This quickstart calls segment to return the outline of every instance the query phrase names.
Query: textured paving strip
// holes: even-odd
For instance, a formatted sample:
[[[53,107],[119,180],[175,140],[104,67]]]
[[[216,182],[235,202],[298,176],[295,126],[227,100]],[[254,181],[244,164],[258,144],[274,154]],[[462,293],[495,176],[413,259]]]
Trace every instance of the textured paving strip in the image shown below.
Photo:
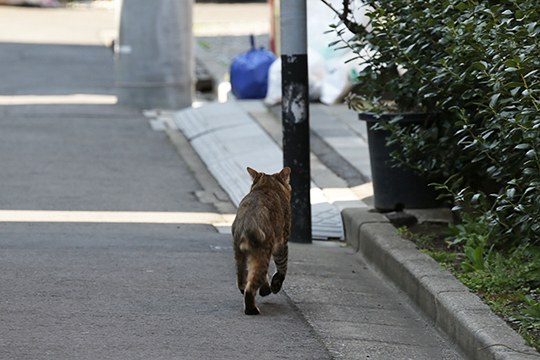
[[[176,125],[184,134],[218,182],[229,195],[234,204],[238,205],[243,196],[249,191],[251,180],[246,171],[247,166],[269,173],[277,172],[282,168],[282,151],[272,138],[253,120],[245,110],[234,102],[205,104],[198,108],[193,108],[181,111],[175,114],[174,121]],[[330,203],[322,190],[312,183],[311,195],[313,236],[317,239],[343,239],[343,227],[339,208]]]

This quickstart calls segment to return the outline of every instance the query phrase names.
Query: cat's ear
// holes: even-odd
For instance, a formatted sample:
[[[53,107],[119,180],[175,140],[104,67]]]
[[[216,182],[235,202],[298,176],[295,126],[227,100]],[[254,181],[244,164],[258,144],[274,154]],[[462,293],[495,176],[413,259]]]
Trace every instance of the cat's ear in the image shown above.
[[[255,181],[255,178],[260,174],[257,171],[250,167],[247,167],[247,171],[250,175],[253,181],[254,179]]]
[[[289,167],[285,167],[280,171],[279,176],[287,183],[289,183],[290,179],[291,170]]]

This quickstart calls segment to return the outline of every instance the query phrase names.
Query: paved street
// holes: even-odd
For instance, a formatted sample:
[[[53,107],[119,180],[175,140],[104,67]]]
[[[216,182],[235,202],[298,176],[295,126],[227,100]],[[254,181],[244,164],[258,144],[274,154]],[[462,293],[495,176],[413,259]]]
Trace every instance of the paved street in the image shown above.
[[[373,359],[462,360],[459,351],[425,319],[397,289],[389,284],[342,242],[324,242],[291,246],[290,273],[280,294],[258,299],[263,315],[256,317],[243,316],[241,295],[235,287],[231,235],[219,233],[214,225],[225,219],[210,199],[215,192],[213,180],[180,141],[171,141],[165,132],[154,131],[140,111],[115,104],[113,55],[103,38],[113,23],[113,13],[103,10],[32,9],[0,7],[0,216],[0,359]],[[11,33],[10,23],[16,30],[29,33]]]
[[[262,306],[265,317],[248,318],[243,315],[241,296],[235,287],[229,235],[221,235],[209,224],[192,225],[216,211],[213,206],[199,202],[195,194],[201,187],[165,135],[151,130],[146,119],[136,110],[109,104],[113,91],[113,58],[110,50],[100,45],[45,44],[4,43],[0,44],[0,192],[0,218],[10,215],[15,220],[0,223],[0,359],[245,359],[262,358],[327,359],[329,354],[285,295],[275,296]],[[35,19],[36,12],[52,10],[0,8],[0,23],[6,24],[4,16],[21,18],[29,11]],[[163,212],[175,215],[177,224],[159,224]],[[43,34],[48,30],[29,27],[25,30]],[[125,224],[121,217],[122,213],[136,223]],[[64,221],[51,222],[58,214]]]

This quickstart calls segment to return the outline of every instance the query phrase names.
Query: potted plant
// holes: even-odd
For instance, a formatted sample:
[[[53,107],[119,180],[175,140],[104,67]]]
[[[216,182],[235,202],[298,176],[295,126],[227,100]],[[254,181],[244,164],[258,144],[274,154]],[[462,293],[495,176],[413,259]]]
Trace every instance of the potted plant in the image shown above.
[[[359,119],[367,122],[375,207],[380,210],[399,210],[403,208],[427,208],[440,206],[436,191],[427,184],[439,180],[440,171],[433,168],[417,167],[412,159],[431,156],[431,149],[447,128],[441,126],[446,116],[440,105],[445,99],[437,92],[426,92],[431,86],[429,69],[440,53],[439,45],[434,40],[438,35],[433,33],[427,34],[418,23],[422,3],[405,5],[399,0],[390,0],[383,3],[375,0],[364,0],[360,6],[356,0],[346,0],[342,2],[342,8],[338,9],[326,0],[321,0],[338,15],[339,23],[331,26],[341,40],[330,45],[350,48],[356,56],[350,60],[360,62],[360,69],[355,87],[346,99],[349,106],[359,112]],[[413,133],[421,133],[423,138],[430,137],[435,141],[427,142],[425,149],[419,149],[416,143],[412,152],[405,146]]]

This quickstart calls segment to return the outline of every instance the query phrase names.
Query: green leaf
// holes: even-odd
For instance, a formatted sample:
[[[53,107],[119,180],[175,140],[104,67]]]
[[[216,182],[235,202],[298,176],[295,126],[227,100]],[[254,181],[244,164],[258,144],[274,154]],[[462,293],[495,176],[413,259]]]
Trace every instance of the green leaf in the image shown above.
[[[477,61],[472,64],[472,67],[478,70],[485,71],[488,67],[488,66],[487,62],[483,61]]]
[[[494,108],[498,100],[501,95],[502,94],[498,93],[493,95],[490,97],[489,107],[491,108]]]
[[[406,50],[405,48],[404,54],[406,54],[410,53],[410,51],[414,48],[416,44],[411,44],[409,47],[408,46]]]
[[[533,70],[529,72],[525,75],[524,76],[525,80],[526,79],[538,73],[539,71],[540,70],[537,69]]]
[[[469,6],[465,3],[463,2],[456,4],[456,9],[460,10],[458,11],[463,11],[467,9],[468,7]]]

